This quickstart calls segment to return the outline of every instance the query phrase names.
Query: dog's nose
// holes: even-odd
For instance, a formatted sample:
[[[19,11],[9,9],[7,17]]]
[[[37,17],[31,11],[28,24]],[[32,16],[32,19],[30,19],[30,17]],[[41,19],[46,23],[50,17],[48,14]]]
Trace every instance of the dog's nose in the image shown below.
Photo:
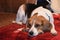
[[[29,31],[29,35],[33,35],[33,34],[32,30],[30,33]]]

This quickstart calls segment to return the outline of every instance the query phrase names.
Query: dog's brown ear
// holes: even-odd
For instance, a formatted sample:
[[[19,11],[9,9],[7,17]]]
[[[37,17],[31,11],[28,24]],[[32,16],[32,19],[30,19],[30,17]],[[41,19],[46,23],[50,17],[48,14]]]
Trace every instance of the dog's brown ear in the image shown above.
[[[52,24],[48,21],[42,21],[43,27],[44,27],[43,30],[46,31],[50,31],[52,27]]]
[[[32,23],[32,22],[36,17],[37,19],[37,13],[36,13],[26,21]]]
[[[35,16],[39,13],[36,13],[32,16]]]
[[[35,13],[31,18],[30,16],[29,20],[35,19],[37,17],[38,13]]]

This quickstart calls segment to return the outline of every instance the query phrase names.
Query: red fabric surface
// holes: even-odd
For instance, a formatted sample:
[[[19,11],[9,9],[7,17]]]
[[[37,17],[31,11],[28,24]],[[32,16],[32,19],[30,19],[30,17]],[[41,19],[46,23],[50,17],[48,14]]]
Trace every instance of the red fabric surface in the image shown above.
[[[49,32],[43,33],[45,34],[40,34],[35,37],[29,37],[27,32],[21,32],[23,31],[18,32],[16,32],[17,30],[18,29],[26,26],[24,25],[12,24],[14,23],[11,24],[0,28],[0,40],[60,40],[60,15],[53,15],[55,20],[55,27],[58,33],[58,35],[54,36]]]

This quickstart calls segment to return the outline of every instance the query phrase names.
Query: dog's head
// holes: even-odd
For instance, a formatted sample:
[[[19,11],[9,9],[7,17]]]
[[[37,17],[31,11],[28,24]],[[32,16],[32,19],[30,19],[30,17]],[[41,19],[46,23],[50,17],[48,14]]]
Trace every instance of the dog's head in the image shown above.
[[[37,16],[37,12],[36,14],[32,16],[32,17],[28,19],[27,28],[29,28],[29,32],[28,30],[30,36],[35,36],[39,34],[44,33],[44,31],[52,30],[51,29],[52,25],[51,24],[49,21],[42,16]]]

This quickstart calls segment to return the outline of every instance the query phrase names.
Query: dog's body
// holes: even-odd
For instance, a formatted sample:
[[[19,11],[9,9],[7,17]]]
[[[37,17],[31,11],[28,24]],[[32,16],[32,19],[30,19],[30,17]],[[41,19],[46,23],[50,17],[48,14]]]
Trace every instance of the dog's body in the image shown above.
[[[54,34],[57,34],[56,29],[55,31],[54,21],[53,17],[50,11],[42,7],[40,7],[36,8],[36,9],[32,11],[31,17],[29,18],[28,23],[31,27],[30,28],[29,33],[30,31],[30,35],[32,31],[33,32],[33,36],[35,36],[39,34],[40,33],[44,33],[45,29],[46,31],[49,30],[52,34],[56,35]],[[31,25],[32,25],[33,26],[31,26]]]
[[[23,23],[26,24],[27,23],[27,27],[29,29],[29,35],[35,36],[38,35],[39,33],[44,33],[45,30],[49,30],[53,34],[56,35],[57,33],[55,29],[55,26],[54,26],[54,19],[53,19],[52,13],[48,9],[43,8],[41,5],[39,8],[38,6],[34,6],[34,8],[30,11],[30,10],[26,10],[27,7],[26,7],[26,5],[24,4],[20,6],[19,10],[18,10],[16,21],[17,24],[21,24]],[[28,11],[27,13],[26,11]],[[28,16],[27,16],[28,13]],[[33,7],[33,6],[32,6]],[[37,7],[37,8],[36,8]],[[37,25],[36,25],[37,24]]]
[[[22,4],[19,8],[17,13],[16,22],[17,24],[17,21],[19,25],[21,22],[19,21],[22,21],[25,25],[27,17],[29,18],[31,16],[31,12],[36,8],[40,6],[38,5],[33,4],[27,3],[29,4]],[[46,8],[46,6],[40,5],[41,6],[45,8]]]

